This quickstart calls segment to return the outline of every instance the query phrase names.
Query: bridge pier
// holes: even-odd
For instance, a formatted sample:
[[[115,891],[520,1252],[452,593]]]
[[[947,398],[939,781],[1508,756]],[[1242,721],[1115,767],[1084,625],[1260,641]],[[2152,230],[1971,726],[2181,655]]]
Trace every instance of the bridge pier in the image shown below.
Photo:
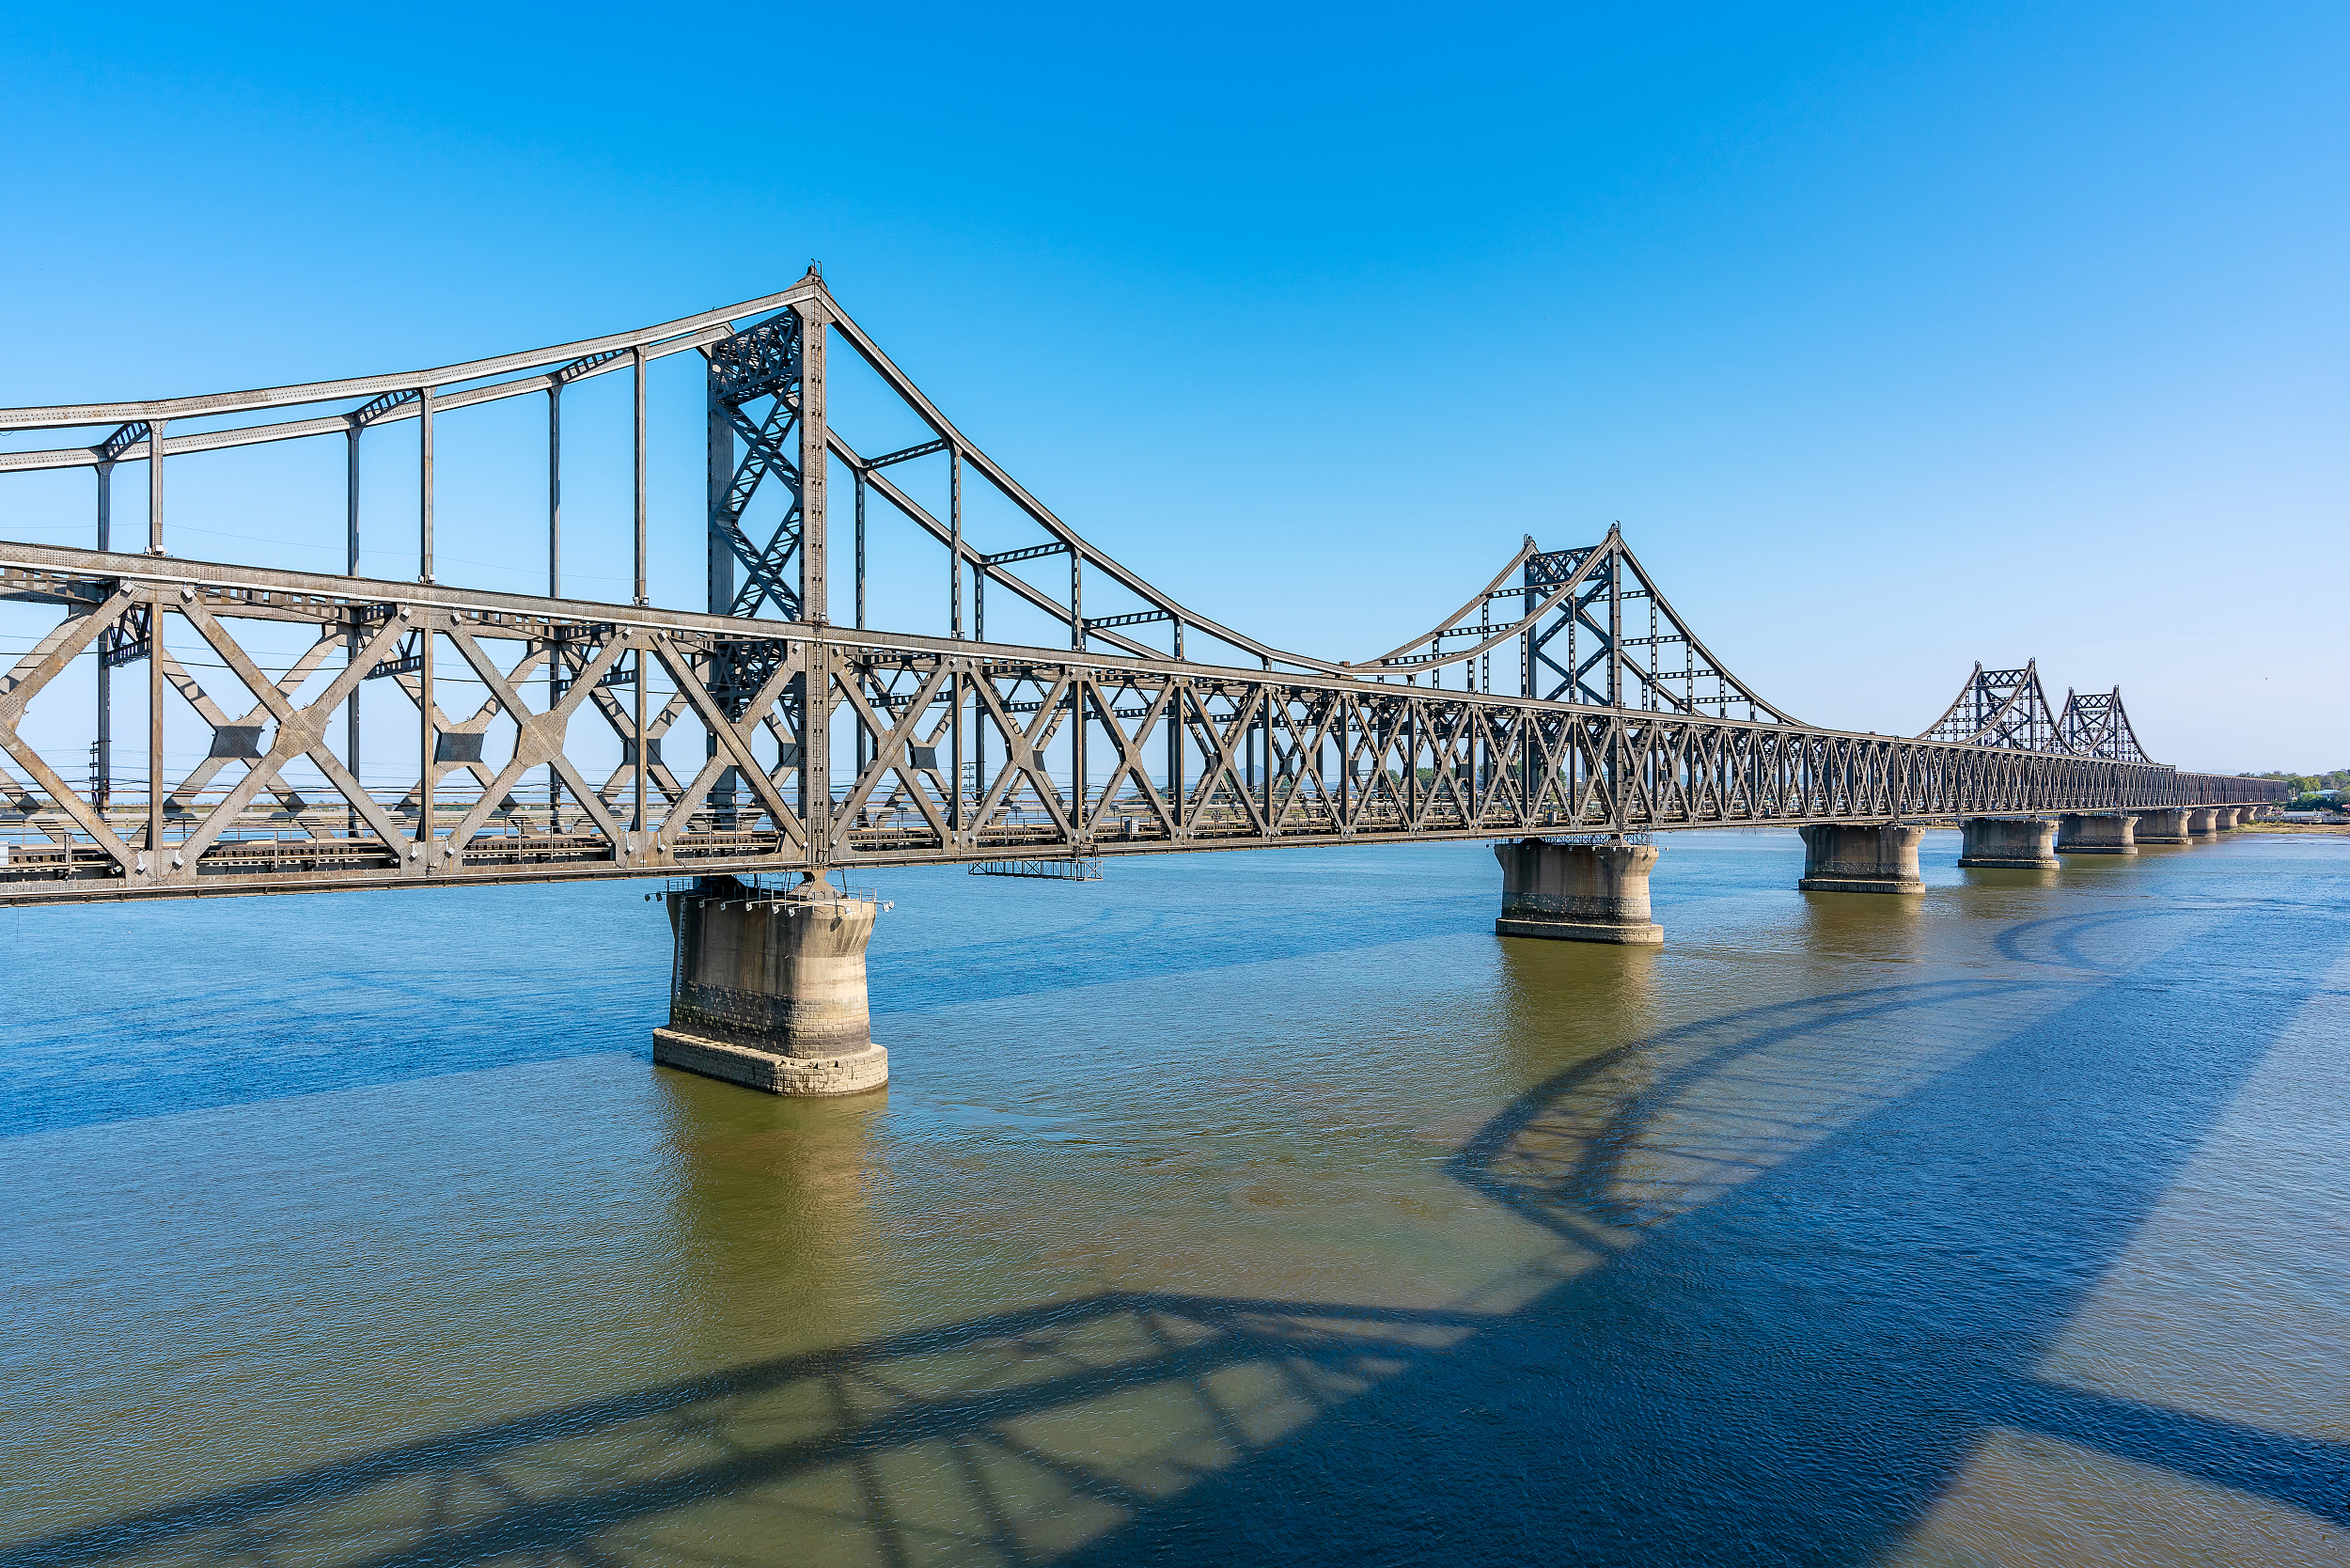
[[[1494,845],[1504,874],[1502,913],[1495,924],[1497,934],[1644,946],[1662,945],[1662,928],[1652,919],[1649,875],[1660,853],[1654,845],[1622,842],[1560,844],[1536,838]]]
[[[2242,808],[2234,807],[2218,807],[2214,808],[2214,827],[2216,834],[2232,831],[2239,825],[2239,814]]]
[[[1912,894],[1923,892],[1918,852],[1926,829],[1907,824],[1862,825],[1814,823],[1798,827],[1807,850],[1804,874],[1798,885],[1799,890]]]
[[[2185,808],[2156,808],[2138,813],[2133,840],[2138,844],[2188,844],[2192,842],[2188,824],[2189,811]]]
[[[2059,869],[2060,864],[2055,855],[2054,843],[2059,825],[2055,819],[2044,817],[2016,818],[1971,817],[1962,819],[1962,855],[1958,863],[1962,868]]]
[[[2063,816],[2057,844],[2059,854],[2101,854],[2133,855],[2138,853],[2134,835],[2136,814],[2124,813],[2068,813]]]
[[[2187,831],[2191,839],[2207,839],[2216,836],[2215,814],[2211,808],[2193,808],[2187,811],[2188,823]]]
[[[887,1053],[870,1040],[865,953],[879,906],[871,901],[842,896],[820,877],[780,896],[722,876],[698,878],[691,890],[666,895],[676,948],[669,1024],[653,1031],[656,1062],[787,1096],[838,1096],[882,1088],[887,1081]]]

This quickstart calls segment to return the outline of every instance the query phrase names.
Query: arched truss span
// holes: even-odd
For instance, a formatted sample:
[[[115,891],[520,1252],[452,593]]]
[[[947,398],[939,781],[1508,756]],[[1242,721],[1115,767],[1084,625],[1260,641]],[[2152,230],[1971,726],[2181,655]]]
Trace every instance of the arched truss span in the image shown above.
[[[770,605],[789,619],[808,613],[800,594],[802,354],[832,337],[845,344],[932,432],[932,439],[886,453],[862,454],[826,422],[824,447],[849,469],[860,517],[869,491],[947,546],[958,622],[969,578],[972,624],[957,631],[981,636],[990,585],[1063,623],[1076,650],[1095,645],[1137,656],[1159,653],[1131,630],[1166,621],[1176,657],[1184,657],[1185,633],[1203,634],[1266,668],[1341,675],[1340,664],[1281,650],[1186,607],[1075,532],[964,435],[843,310],[813,272],[784,291],[627,333],[426,369],[242,391],[146,400],[0,409],[0,432],[110,426],[90,445],[0,452],[0,472],[90,466],[104,474],[114,463],[321,435],[343,435],[351,441],[355,507],[358,440],[365,430],[531,394],[558,398],[567,384],[683,352],[700,352],[710,368],[712,612],[754,615]],[[990,554],[963,537],[959,507],[942,518],[915,500],[885,472],[897,463],[943,452],[953,467],[958,494],[965,471],[996,491],[1045,536],[1041,543]],[[788,491],[782,524],[765,540],[751,540],[739,526],[752,496],[770,480]],[[1089,618],[1082,602],[1089,572],[1143,602],[1139,610]],[[172,431],[171,425],[352,400],[352,406],[306,417]],[[1042,588],[1010,570],[1011,566],[1063,556],[1071,566],[1067,593]]]
[[[2035,660],[2020,668],[1987,670],[1978,663],[1965,686],[1940,718],[1918,738],[1954,744],[1988,745],[2036,751],[2060,750],[2058,727],[2037,673]]]
[[[1380,656],[1349,667],[1359,673],[1417,679],[1424,672],[1438,686],[1444,670],[1460,666],[1464,689],[1493,692],[1496,653],[1504,666],[1501,688],[1527,697],[1606,707],[1777,723],[1796,722],[1726,670],[1667,601],[1615,526],[1599,544],[1544,553],[1529,535],[1521,549],[1487,587],[1437,626]]]
[[[2150,762],[2136,738],[2117,686],[2107,693],[2068,693],[2067,702],[2058,720],[2059,736],[2065,749],[2076,755],[2128,762]]]
[[[1979,663],[1948,710],[1918,739],[1950,744],[1990,746],[2131,762],[2150,762],[2135,737],[2117,687],[2108,692],[2085,694],[2069,691],[2061,712],[2051,709],[2037,672],[2035,660],[2019,668],[1985,670]]]

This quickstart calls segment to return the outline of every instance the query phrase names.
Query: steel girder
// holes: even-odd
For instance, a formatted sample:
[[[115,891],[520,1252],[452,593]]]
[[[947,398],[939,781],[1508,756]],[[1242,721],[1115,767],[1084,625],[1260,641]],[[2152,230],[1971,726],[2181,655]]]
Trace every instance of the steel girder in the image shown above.
[[[1328,677],[884,634],[45,547],[0,545],[0,597],[51,606],[56,622],[0,682],[0,794],[41,839],[0,865],[0,902],[926,863],[1134,853],[2254,803],[2276,793],[2264,781],[2188,775],[2151,764],[1605,708]],[[211,734],[208,756],[164,788],[101,801],[64,779],[23,733],[32,705],[80,652],[136,624],[158,649],[149,681],[175,725]],[[381,672],[415,710],[407,783],[360,785],[330,723],[361,682]],[[808,823],[801,692],[822,692],[818,755],[860,757]],[[241,691],[206,693],[173,646],[205,649]],[[269,668],[245,645],[292,623],[311,641]],[[545,768],[562,782],[542,807],[516,798],[524,777]],[[747,659],[766,671],[757,690],[736,698],[726,684]],[[452,714],[440,697],[461,688],[474,705]],[[660,752],[682,726],[701,743]]]

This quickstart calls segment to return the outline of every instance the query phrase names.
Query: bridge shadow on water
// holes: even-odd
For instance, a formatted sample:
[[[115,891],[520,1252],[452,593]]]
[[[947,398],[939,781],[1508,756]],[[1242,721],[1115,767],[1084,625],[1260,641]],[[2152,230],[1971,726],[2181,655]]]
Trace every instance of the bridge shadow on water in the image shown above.
[[[470,1562],[1840,1563],[1880,1560],[1915,1528],[1995,1431],[2028,1434],[2280,1504],[2350,1530],[2350,1454],[2345,1449],[2066,1388],[2037,1375],[2052,1345],[2316,982],[2233,988],[2189,1031],[2150,988],[1996,971],[1740,1010],[1594,1055],[1524,1094],[1452,1157],[1452,1177],[1558,1238],[1544,1262],[1470,1306],[1437,1311],[1124,1292],[1042,1305],[478,1426],[0,1549],[0,1568],[105,1562],[431,1564]],[[1934,1021],[1959,1011],[2003,1022],[1958,1050],[1937,1045]],[[2017,930],[2017,952],[2067,952],[2064,932]],[[1850,1041],[1888,1063],[1856,1081]]]

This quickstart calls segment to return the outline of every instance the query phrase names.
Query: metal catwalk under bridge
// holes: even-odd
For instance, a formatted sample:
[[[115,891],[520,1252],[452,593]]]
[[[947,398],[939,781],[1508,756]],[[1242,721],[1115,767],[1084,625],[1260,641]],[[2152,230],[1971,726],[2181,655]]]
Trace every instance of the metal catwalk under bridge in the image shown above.
[[[1616,530],[1596,544],[1546,552],[1529,539],[1488,585],[1421,637],[1355,662],[1290,652],[1185,607],[1076,533],[965,437],[843,311],[813,272],[781,293],[628,333],[432,369],[199,397],[0,410],[0,476],[77,467],[95,476],[94,549],[0,542],[0,626],[21,649],[0,686],[0,903],[950,863],[1058,862],[1146,853],[2264,803],[2282,797],[2264,780],[2184,774],[2146,760],[2115,690],[2048,704],[2034,668],[1976,672],[1936,726],[1914,740],[1808,727],[1740,682],[1685,625]],[[190,560],[166,553],[168,473],[213,449],[331,436],[345,443],[350,571],[337,574]],[[545,400],[548,594],[487,593],[434,578],[435,422],[521,396]],[[634,594],[621,604],[561,594],[563,394],[606,374],[633,381]],[[708,593],[701,611],[655,607],[646,596],[648,363],[684,353],[703,363]],[[357,576],[368,432],[415,420],[415,580]],[[929,435],[879,452],[858,448],[826,416],[827,356],[841,349]],[[869,588],[915,582],[947,604],[943,635],[868,628]],[[1029,536],[983,548],[964,532],[964,492],[979,485]],[[144,477],[144,549],[112,537],[117,467]],[[989,600],[1059,632],[1043,647],[988,638]],[[869,552],[869,512],[893,517],[918,549]],[[917,463],[944,472],[943,507],[901,483]],[[837,579],[853,589],[846,618],[829,601]]]

